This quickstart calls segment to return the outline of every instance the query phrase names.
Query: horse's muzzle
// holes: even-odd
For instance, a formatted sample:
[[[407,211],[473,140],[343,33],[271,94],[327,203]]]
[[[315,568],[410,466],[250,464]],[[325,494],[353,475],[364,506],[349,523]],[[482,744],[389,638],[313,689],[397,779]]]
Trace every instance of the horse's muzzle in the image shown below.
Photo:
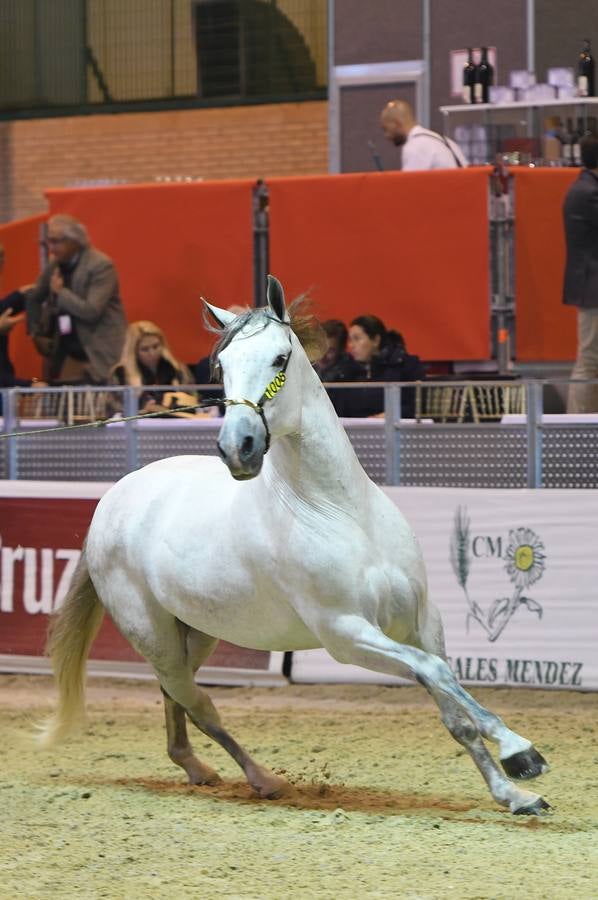
[[[245,480],[256,477],[261,470],[266,447],[265,433],[261,420],[255,415],[251,417],[240,411],[227,422],[227,418],[231,411],[229,411],[221,429],[217,445],[220,456],[236,480]]]

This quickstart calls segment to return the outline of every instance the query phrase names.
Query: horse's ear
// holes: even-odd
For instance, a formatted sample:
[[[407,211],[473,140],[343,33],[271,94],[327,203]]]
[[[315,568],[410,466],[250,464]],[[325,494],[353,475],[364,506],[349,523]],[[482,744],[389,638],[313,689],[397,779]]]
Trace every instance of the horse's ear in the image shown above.
[[[286,308],[283,289],[279,280],[271,275],[267,275],[267,296],[268,306],[277,317],[283,322],[289,323],[290,319]]]
[[[219,328],[226,328],[236,318],[235,314],[223,309],[217,307],[211,304],[202,297],[202,300],[206,311]]]

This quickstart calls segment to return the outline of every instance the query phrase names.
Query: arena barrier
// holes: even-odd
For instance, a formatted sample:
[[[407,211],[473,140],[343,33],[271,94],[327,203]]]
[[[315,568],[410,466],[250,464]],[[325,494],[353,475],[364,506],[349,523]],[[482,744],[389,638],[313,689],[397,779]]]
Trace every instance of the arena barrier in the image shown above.
[[[361,464],[375,483],[416,487],[508,488],[598,488],[598,415],[543,414],[546,397],[566,395],[567,381],[456,382],[426,382],[414,386],[389,384],[384,388],[386,409],[392,412],[385,417],[341,419]],[[169,456],[189,454],[217,455],[217,438],[221,423],[220,418],[143,418],[128,421],[112,420],[103,428],[89,427],[91,423],[108,415],[111,403],[132,413],[138,412],[138,391],[134,388],[23,388],[0,391],[4,417],[0,422],[0,478],[39,481],[116,481],[127,472]],[[399,399],[404,389],[415,392],[415,419],[399,418]],[[333,385],[332,391],[360,389],[353,384]],[[21,437],[6,437],[16,430],[25,432]],[[47,432],[33,435],[29,433],[46,428]],[[70,430],[65,425],[86,426]]]
[[[410,348],[426,360],[484,360],[490,358],[491,293],[497,294],[489,268],[489,207],[490,167],[406,173],[388,172],[269,179],[270,269],[284,282],[289,298],[309,290],[320,317],[348,320],[361,313],[374,312],[403,333]],[[165,329],[177,356],[191,363],[207,353],[212,341],[201,325],[200,293],[222,306],[253,302],[252,180],[144,184],[48,190],[49,213],[67,212],[87,223],[93,242],[115,260],[119,275],[128,320],[153,318]],[[565,192],[579,170],[514,168],[514,280],[517,360],[525,361],[565,361],[575,358],[575,312],[560,303],[565,254],[561,210]],[[5,293],[35,279],[39,270],[38,217],[0,226],[0,238],[7,246],[7,268],[2,282]],[[13,331],[10,350],[21,377],[40,375],[40,361],[23,329]],[[502,286],[512,295],[512,284]]]
[[[430,596],[442,611],[451,666],[464,683],[592,690],[598,689],[598,657],[595,650],[598,631],[598,560],[595,553],[598,513],[595,493],[582,490],[476,490],[386,487],[386,492],[405,514],[419,538],[427,565]],[[42,653],[48,614],[60,604],[70,581],[95,504],[110,484],[0,481],[0,671],[47,672],[49,667]],[[248,650],[221,643],[199,676],[203,682],[222,684],[283,683],[283,654]],[[291,680],[301,682],[342,681],[393,683],[399,680],[336,663],[322,650],[292,653]],[[152,673],[107,620],[92,650],[90,673],[145,677]]]

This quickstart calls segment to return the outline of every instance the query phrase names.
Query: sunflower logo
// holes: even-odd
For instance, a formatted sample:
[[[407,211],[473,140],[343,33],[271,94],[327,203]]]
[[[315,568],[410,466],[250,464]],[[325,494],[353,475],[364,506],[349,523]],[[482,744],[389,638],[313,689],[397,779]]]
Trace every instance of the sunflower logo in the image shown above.
[[[496,598],[486,613],[468,593],[467,584],[471,562],[470,543],[470,520],[465,507],[459,507],[456,512],[450,550],[451,563],[458,581],[464,592],[469,611],[466,621],[467,629],[472,618],[485,630],[489,641],[495,641],[500,635],[519,607],[523,606],[541,618],[543,613],[542,605],[523,593],[541,578],[546,568],[544,543],[532,529],[521,527],[509,531],[509,540],[505,553],[505,569],[514,587],[513,596]]]
[[[505,568],[511,580],[519,590],[523,590],[528,588],[542,577],[545,567],[544,545],[536,533],[527,527],[509,531],[509,543],[506,549],[505,560]]]

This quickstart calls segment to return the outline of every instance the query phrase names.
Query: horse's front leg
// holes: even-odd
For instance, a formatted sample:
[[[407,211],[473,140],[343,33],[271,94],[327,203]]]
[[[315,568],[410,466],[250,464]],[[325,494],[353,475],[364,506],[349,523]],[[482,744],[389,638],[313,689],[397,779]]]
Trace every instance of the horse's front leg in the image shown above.
[[[512,758],[527,757],[533,759],[532,754],[537,754],[543,768],[546,764],[542,757],[535,751],[530,742],[509,730],[499,718],[484,708],[459,685],[447,663],[438,656],[396,642],[385,636],[379,629],[357,615],[336,616],[331,622],[320,623],[317,632],[326,648],[336,660],[392,675],[415,679],[425,686],[441,708],[443,720],[455,738],[469,749],[497,802],[508,805],[512,812],[537,813],[546,806],[542,798],[528,792],[505,788],[510,783],[501,776],[493,761],[488,762],[489,755],[483,746],[478,732],[485,734],[490,731],[501,746],[503,767],[508,771],[506,763]]]
[[[222,781],[219,776],[212,768],[201,761],[195,756],[187,733],[186,715],[183,707],[170,697],[161,684],[164,701],[165,720],[167,735],[167,749],[170,759],[177,765],[184,769],[187,774],[190,784],[202,785],[200,784],[214,785]],[[183,656],[193,673],[210,655],[217,643],[217,639],[194,630],[176,619],[173,627],[178,630]]]
[[[186,770],[191,782],[213,784],[220,780],[217,774],[194,757],[187,738],[184,717],[184,711],[196,727],[223,747],[233,758],[243,770],[249,783],[255,792],[265,798],[275,798],[291,792],[286,780],[256,763],[244,748],[240,746],[222,725],[218,712],[208,695],[195,684],[193,674],[199,663],[208,656],[214,644],[214,640],[177,622],[179,632],[189,631],[186,637],[187,659],[171,658],[167,661],[163,658],[151,660],[157,674],[164,695],[170,755],[171,759]]]
[[[167,736],[167,748],[170,759],[177,765],[184,769],[187,774],[190,784],[199,785],[214,785],[220,783],[221,779],[217,772],[196,757],[188,738],[186,723],[186,716],[184,708],[174,700],[161,688],[163,693]]]

